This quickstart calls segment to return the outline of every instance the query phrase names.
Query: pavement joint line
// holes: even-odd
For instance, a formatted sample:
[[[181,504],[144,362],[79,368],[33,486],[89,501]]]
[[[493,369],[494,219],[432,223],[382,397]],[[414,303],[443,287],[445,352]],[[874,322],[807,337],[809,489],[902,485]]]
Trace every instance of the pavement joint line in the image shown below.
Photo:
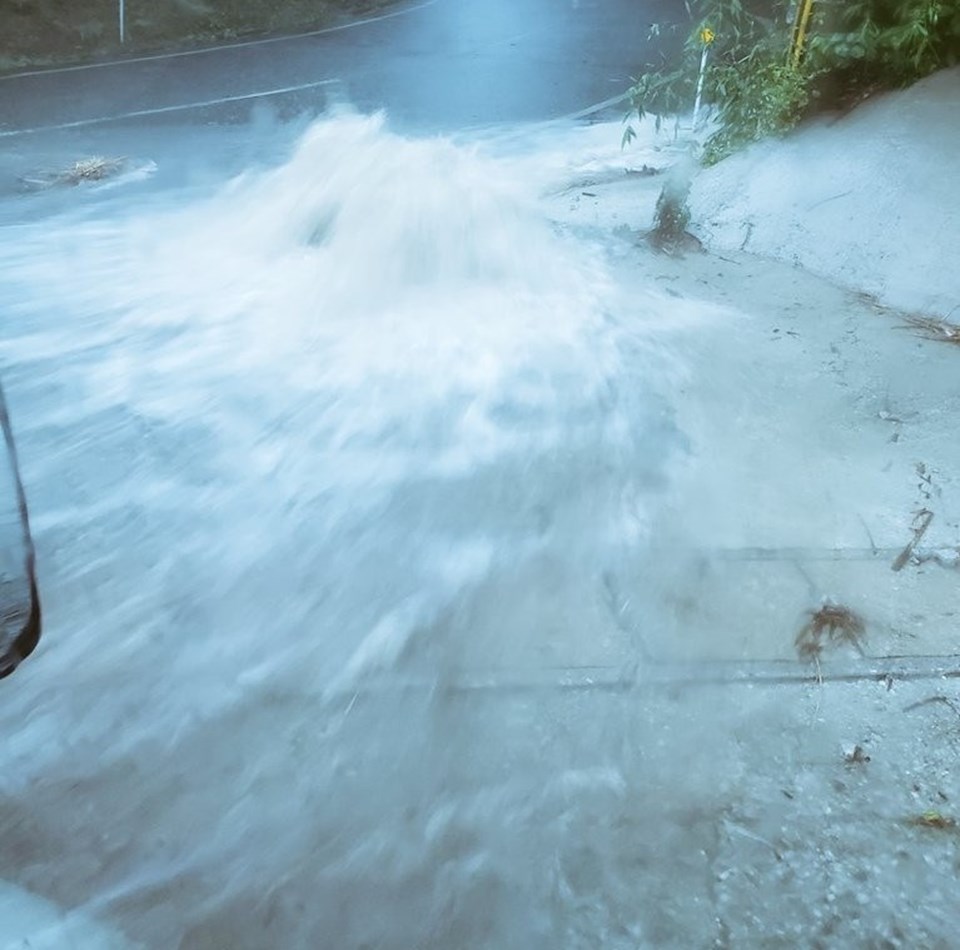
[[[252,93],[203,101],[135,111],[119,114],[26,129],[8,130],[0,131],[0,138],[4,138],[77,128],[137,118],[202,108],[281,95],[324,86],[340,84],[337,77],[313,82]]]
[[[748,547],[732,549],[716,549],[704,552],[721,560],[734,562],[775,561],[859,561],[879,562],[894,559],[903,551],[903,544],[897,547],[883,548],[831,548],[781,547],[777,548],[755,547]]]
[[[0,82],[44,75],[51,75],[122,66],[130,64],[179,58],[286,42],[344,31],[412,13],[440,2],[440,0],[423,0],[420,3],[387,13],[331,27],[305,32],[205,47],[168,53],[158,53],[101,62],[19,72],[0,77]]]
[[[896,682],[960,680],[960,655],[898,656],[872,658],[832,665],[826,660],[819,670],[795,660],[737,660],[653,662],[604,667],[566,667],[524,671],[508,670],[464,671],[436,679],[403,677],[381,678],[333,691],[330,697],[395,692],[414,692],[466,694],[517,692],[629,692],[655,688],[730,686],[814,686],[829,683],[884,683],[889,690]]]

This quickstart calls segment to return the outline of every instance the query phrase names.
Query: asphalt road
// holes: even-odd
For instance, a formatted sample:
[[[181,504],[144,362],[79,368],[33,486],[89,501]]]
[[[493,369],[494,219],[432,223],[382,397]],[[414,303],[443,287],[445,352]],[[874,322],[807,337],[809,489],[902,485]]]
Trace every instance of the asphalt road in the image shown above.
[[[676,23],[686,17],[682,0],[430,0],[399,6],[387,14],[365,22],[305,36],[250,42],[233,46],[127,59],[119,62],[17,74],[0,78],[0,137],[64,127],[81,127],[122,116],[137,120],[181,114],[199,106],[236,111],[238,104],[283,96],[301,110],[324,107],[332,84],[360,110],[387,109],[393,122],[407,129],[451,130],[481,125],[552,118],[573,113],[624,92],[631,73],[675,51],[680,33],[668,33],[654,42],[649,36],[651,24]]]

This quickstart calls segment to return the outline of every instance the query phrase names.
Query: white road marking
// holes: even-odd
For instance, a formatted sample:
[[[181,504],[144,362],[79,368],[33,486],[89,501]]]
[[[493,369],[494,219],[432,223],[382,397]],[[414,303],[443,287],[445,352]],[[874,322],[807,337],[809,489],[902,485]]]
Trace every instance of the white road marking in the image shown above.
[[[204,101],[140,110],[124,113],[26,129],[0,131],[0,138],[77,128],[123,120],[176,112],[274,96],[340,83],[340,79],[332,78],[319,81],[241,95],[225,97]]]
[[[576,112],[565,115],[550,121],[563,123],[578,120],[589,116],[595,113],[629,99],[629,93],[625,92],[609,98],[589,106]]]
[[[523,123],[519,122],[510,123],[509,131],[502,131],[504,123],[478,125],[459,130],[459,134],[473,135],[487,133],[491,133],[491,137],[500,142],[508,142],[514,139],[522,139],[538,131],[580,120],[625,101],[629,98],[630,93],[626,92],[595,103],[577,111],[548,119]]]

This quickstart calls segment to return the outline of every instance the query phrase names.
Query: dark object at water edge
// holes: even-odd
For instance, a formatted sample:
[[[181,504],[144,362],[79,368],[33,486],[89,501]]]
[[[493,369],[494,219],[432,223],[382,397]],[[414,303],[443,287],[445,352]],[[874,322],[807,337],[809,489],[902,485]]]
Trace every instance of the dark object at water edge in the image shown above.
[[[0,424],[6,449],[6,465],[8,469],[7,488],[0,484],[0,514],[5,514],[3,507],[9,507],[9,517],[6,524],[1,524],[0,544],[6,547],[0,562],[0,679],[14,672],[21,662],[33,652],[39,641],[41,633],[41,609],[35,574],[35,552],[30,530],[26,498],[20,477],[15,446],[4,393],[0,386]],[[8,577],[6,565],[15,566],[16,574]],[[5,491],[13,494],[12,498],[2,498]],[[0,460],[0,475],[3,471],[5,460]]]

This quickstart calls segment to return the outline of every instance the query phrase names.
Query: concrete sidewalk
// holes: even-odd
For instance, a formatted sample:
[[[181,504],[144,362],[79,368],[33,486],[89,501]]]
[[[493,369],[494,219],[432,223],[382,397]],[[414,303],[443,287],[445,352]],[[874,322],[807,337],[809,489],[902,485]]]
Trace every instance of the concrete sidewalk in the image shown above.
[[[960,270],[955,266],[960,229],[960,67],[936,73],[906,90],[875,97],[846,116],[821,118],[784,139],[763,142],[698,175],[690,202],[696,233],[711,249],[744,249],[754,254],[795,264],[846,287],[876,296],[880,301],[895,308],[960,319]]]
[[[796,658],[793,638],[809,612],[827,601],[848,605],[867,621],[869,658],[953,656],[960,652],[960,347],[916,332],[902,308],[943,318],[960,305],[960,271],[951,266],[951,249],[960,245],[960,71],[950,69],[901,92],[884,95],[841,119],[822,120],[780,141],[765,142],[697,174],[691,198],[692,227],[708,251],[677,258],[651,252],[640,230],[651,221],[663,176],[623,176],[623,168],[669,164],[677,148],[671,136],[639,139],[639,148],[621,158],[619,176],[608,167],[548,199],[553,216],[587,233],[613,235],[618,282],[636,306],[639,329],[656,337],[684,366],[683,383],[669,394],[681,428],[691,438],[691,459],[654,525],[652,551],[633,571],[644,583],[643,626],[650,631],[649,652],[665,661],[782,661]],[[650,321],[662,305],[643,306],[652,292],[678,300],[674,322]]]
[[[657,889],[661,928],[648,941],[662,946],[954,946],[960,914],[947,882],[955,877],[959,789],[957,779],[960,654],[960,347],[915,331],[910,313],[960,320],[960,274],[952,261],[960,240],[960,69],[870,102],[843,119],[820,121],[783,140],[762,143],[698,175],[692,193],[693,228],[707,251],[676,258],[652,252],[644,238],[664,178],[657,174],[624,176],[624,168],[664,168],[676,146],[667,138],[643,141],[614,168],[604,158],[546,200],[563,225],[608,242],[618,282],[634,309],[632,326],[681,367],[668,384],[678,426],[690,438],[690,456],[651,525],[649,549],[623,570],[626,581],[611,604],[620,624],[646,647],[634,683],[622,686],[636,728],[625,748],[642,748],[641,804],[629,813],[644,829],[624,854],[653,848],[658,864],[644,886]],[[865,620],[862,643],[825,649],[817,667],[798,658],[795,638],[811,613],[826,602],[848,606]],[[615,690],[615,678],[596,669],[580,677]],[[677,304],[665,320],[664,294]]]

